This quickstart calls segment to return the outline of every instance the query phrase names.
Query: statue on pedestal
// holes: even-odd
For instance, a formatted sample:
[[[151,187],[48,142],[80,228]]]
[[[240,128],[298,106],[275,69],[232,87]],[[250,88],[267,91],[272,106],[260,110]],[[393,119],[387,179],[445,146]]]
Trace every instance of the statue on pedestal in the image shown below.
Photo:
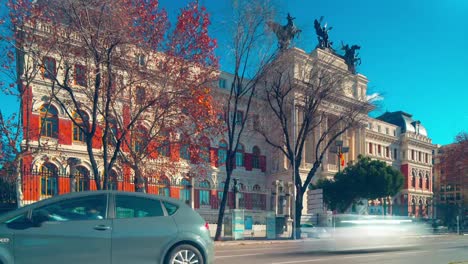
[[[301,31],[301,30],[296,27],[292,21],[296,18],[292,17],[288,12],[287,19],[288,21],[286,25],[282,26],[276,22],[268,21],[267,24],[270,28],[276,35],[278,39],[278,46],[280,50],[284,50],[288,48],[292,39],[294,39],[294,37],[298,36]]]
[[[360,46],[356,45],[352,45],[350,48],[348,44],[344,45],[342,42],[342,47],[341,49],[345,51],[345,54],[342,56],[346,63],[348,67],[348,69],[351,73],[356,74],[356,66],[361,64],[361,60],[356,52],[356,51],[360,49]]]
[[[329,39],[328,32],[334,27],[331,27],[327,28],[327,24],[325,24],[322,28],[321,24],[323,20],[323,15],[319,20],[315,19],[314,21],[314,25],[318,40],[318,46],[316,47],[323,49],[329,49],[333,50],[332,46],[334,42],[329,41]]]

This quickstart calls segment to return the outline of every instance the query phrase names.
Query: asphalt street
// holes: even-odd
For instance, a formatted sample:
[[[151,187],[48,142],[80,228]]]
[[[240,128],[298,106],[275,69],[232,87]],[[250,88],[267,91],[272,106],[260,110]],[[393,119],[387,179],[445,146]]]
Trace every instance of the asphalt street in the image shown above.
[[[349,251],[341,251],[329,252],[323,248],[324,241],[318,240],[282,241],[271,243],[247,242],[243,243],[235,242],[231,243],[227,242],[222,245],[218,244],[215,249],[215,264],[244,264],[253,263],[257,264],[268,263],[275,264],[326,263],[355,264],[359,263],[400,264],[406,263],[410,264],[450,264],[465,261],[468,263],[468,236],[438,236],[434,237],[423,237],[418,239],[418,243],[414,246],[408,248],[386,249],[372,249]]]

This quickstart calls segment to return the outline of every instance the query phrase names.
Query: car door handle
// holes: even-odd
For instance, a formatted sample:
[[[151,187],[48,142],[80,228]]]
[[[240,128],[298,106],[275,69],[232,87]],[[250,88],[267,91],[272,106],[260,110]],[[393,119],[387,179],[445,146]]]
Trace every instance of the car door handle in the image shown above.
[[[110,226],[102,225],[98,225],[93,228],[96,230],[102,231],[109,230],[112,228]]]

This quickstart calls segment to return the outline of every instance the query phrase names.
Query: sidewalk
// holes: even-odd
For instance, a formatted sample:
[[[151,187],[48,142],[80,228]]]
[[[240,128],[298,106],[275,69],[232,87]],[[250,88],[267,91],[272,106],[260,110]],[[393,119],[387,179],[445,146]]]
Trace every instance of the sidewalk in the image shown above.
[[[223,246],[242,245],[246,245],[267,244],[272,244],[291,243],[297,243],[306,241],[307,240],[300,239],[294,240],[286,238],[282,239],[268,240],[264,238],[257,238],[259,239],[238,240],[233,240],[215,241],[215,246]]]

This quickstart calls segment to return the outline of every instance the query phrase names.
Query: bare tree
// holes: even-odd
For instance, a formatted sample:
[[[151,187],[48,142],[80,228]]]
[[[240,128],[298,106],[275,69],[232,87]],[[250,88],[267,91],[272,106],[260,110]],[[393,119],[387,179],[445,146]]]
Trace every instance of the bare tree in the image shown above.
[[[213,52],[216,43],[207,34],[209,19],[204,9],[199,7],[196,1],[188,5],[179,18],[175,29],[169,34],[169,25],[166,12],[158,7],[158,1],[118,1],[112,0],[98,1],[66,1],[44,0],[23,8],[23,18],[28,22],[27,29],[38,29],[37,32],[23,31],[24,42],[31,43],[34,48],[26,53],[27,58],[39,62],[34,66],[41,71],[42,77],[50,87],[50,100],[58,104],[71,121],[75,129],[74,136],[85,144],[97,188],[101,189],[107,186],[108,175],[116,162],[125,139],[134,127],[148,112],[163,107],[166,103],[158,93],[149,92],[167,88],[166,95],[173,91],[175,86],[180,85],[179,90],[186,89],[186,93],[196,97],[202,88],[200,84],[211,77],[218,63]],[[40,8],[38,21],[28,21],[26,17],[28,11]],[[104,164],[104,180],[102,183],[99,168],[101,157]],[[36,52],[44,49],[51,50],[47,58]],[[149,91],[144,94],[138,94],[139,87],[145,88]],[[131,110],[123,121],[124,110]],[[30,36],[36,36],[31,41]]]
[[[265,89],[264,96],[267,105],[263,116],[269,120],[262,121],[259,131],[265,137],[266,141],[278,151],[284,154],[294,172],[293,176],[296,194],[295,199],[295,225],[296,235],[300,235],[300,223],[303,207],[304,196],[311,181],[320,169],[323,161],[333,143],[351,128],[361,125],[372,107],[365,99],[365,95],[357,96],[345,91],[355,85],[356,76],[339,67],[339,62],[337,58],[320,50],[314,55],[309,55],[297,50],[290,50],[285,52],[276,60],[263,81]],[[307,144],[308,155],[312,154],[312,159],[308,158],[311,166],[305,176],[300,172],[304,162],[304,152]]]
[[[232,39],[231,47],[228,52],[227,56],[232,59],[233,71],[233,79],[227,95],[221,95],[225,98],[224,109],[224,118],[227,136],[226,163],[226,177],[223,191],[223,195],[219,210],[215,240],[220,240],[221,236],[223,221],[232,173],[234,169],[235,154],[245,129],[260,77],[275,56],[277,50],[272,47],[271,35],[266,27],[266,24],[272,16],[272,5],[267,1],[235,1],[233,7],[234,11]]]

